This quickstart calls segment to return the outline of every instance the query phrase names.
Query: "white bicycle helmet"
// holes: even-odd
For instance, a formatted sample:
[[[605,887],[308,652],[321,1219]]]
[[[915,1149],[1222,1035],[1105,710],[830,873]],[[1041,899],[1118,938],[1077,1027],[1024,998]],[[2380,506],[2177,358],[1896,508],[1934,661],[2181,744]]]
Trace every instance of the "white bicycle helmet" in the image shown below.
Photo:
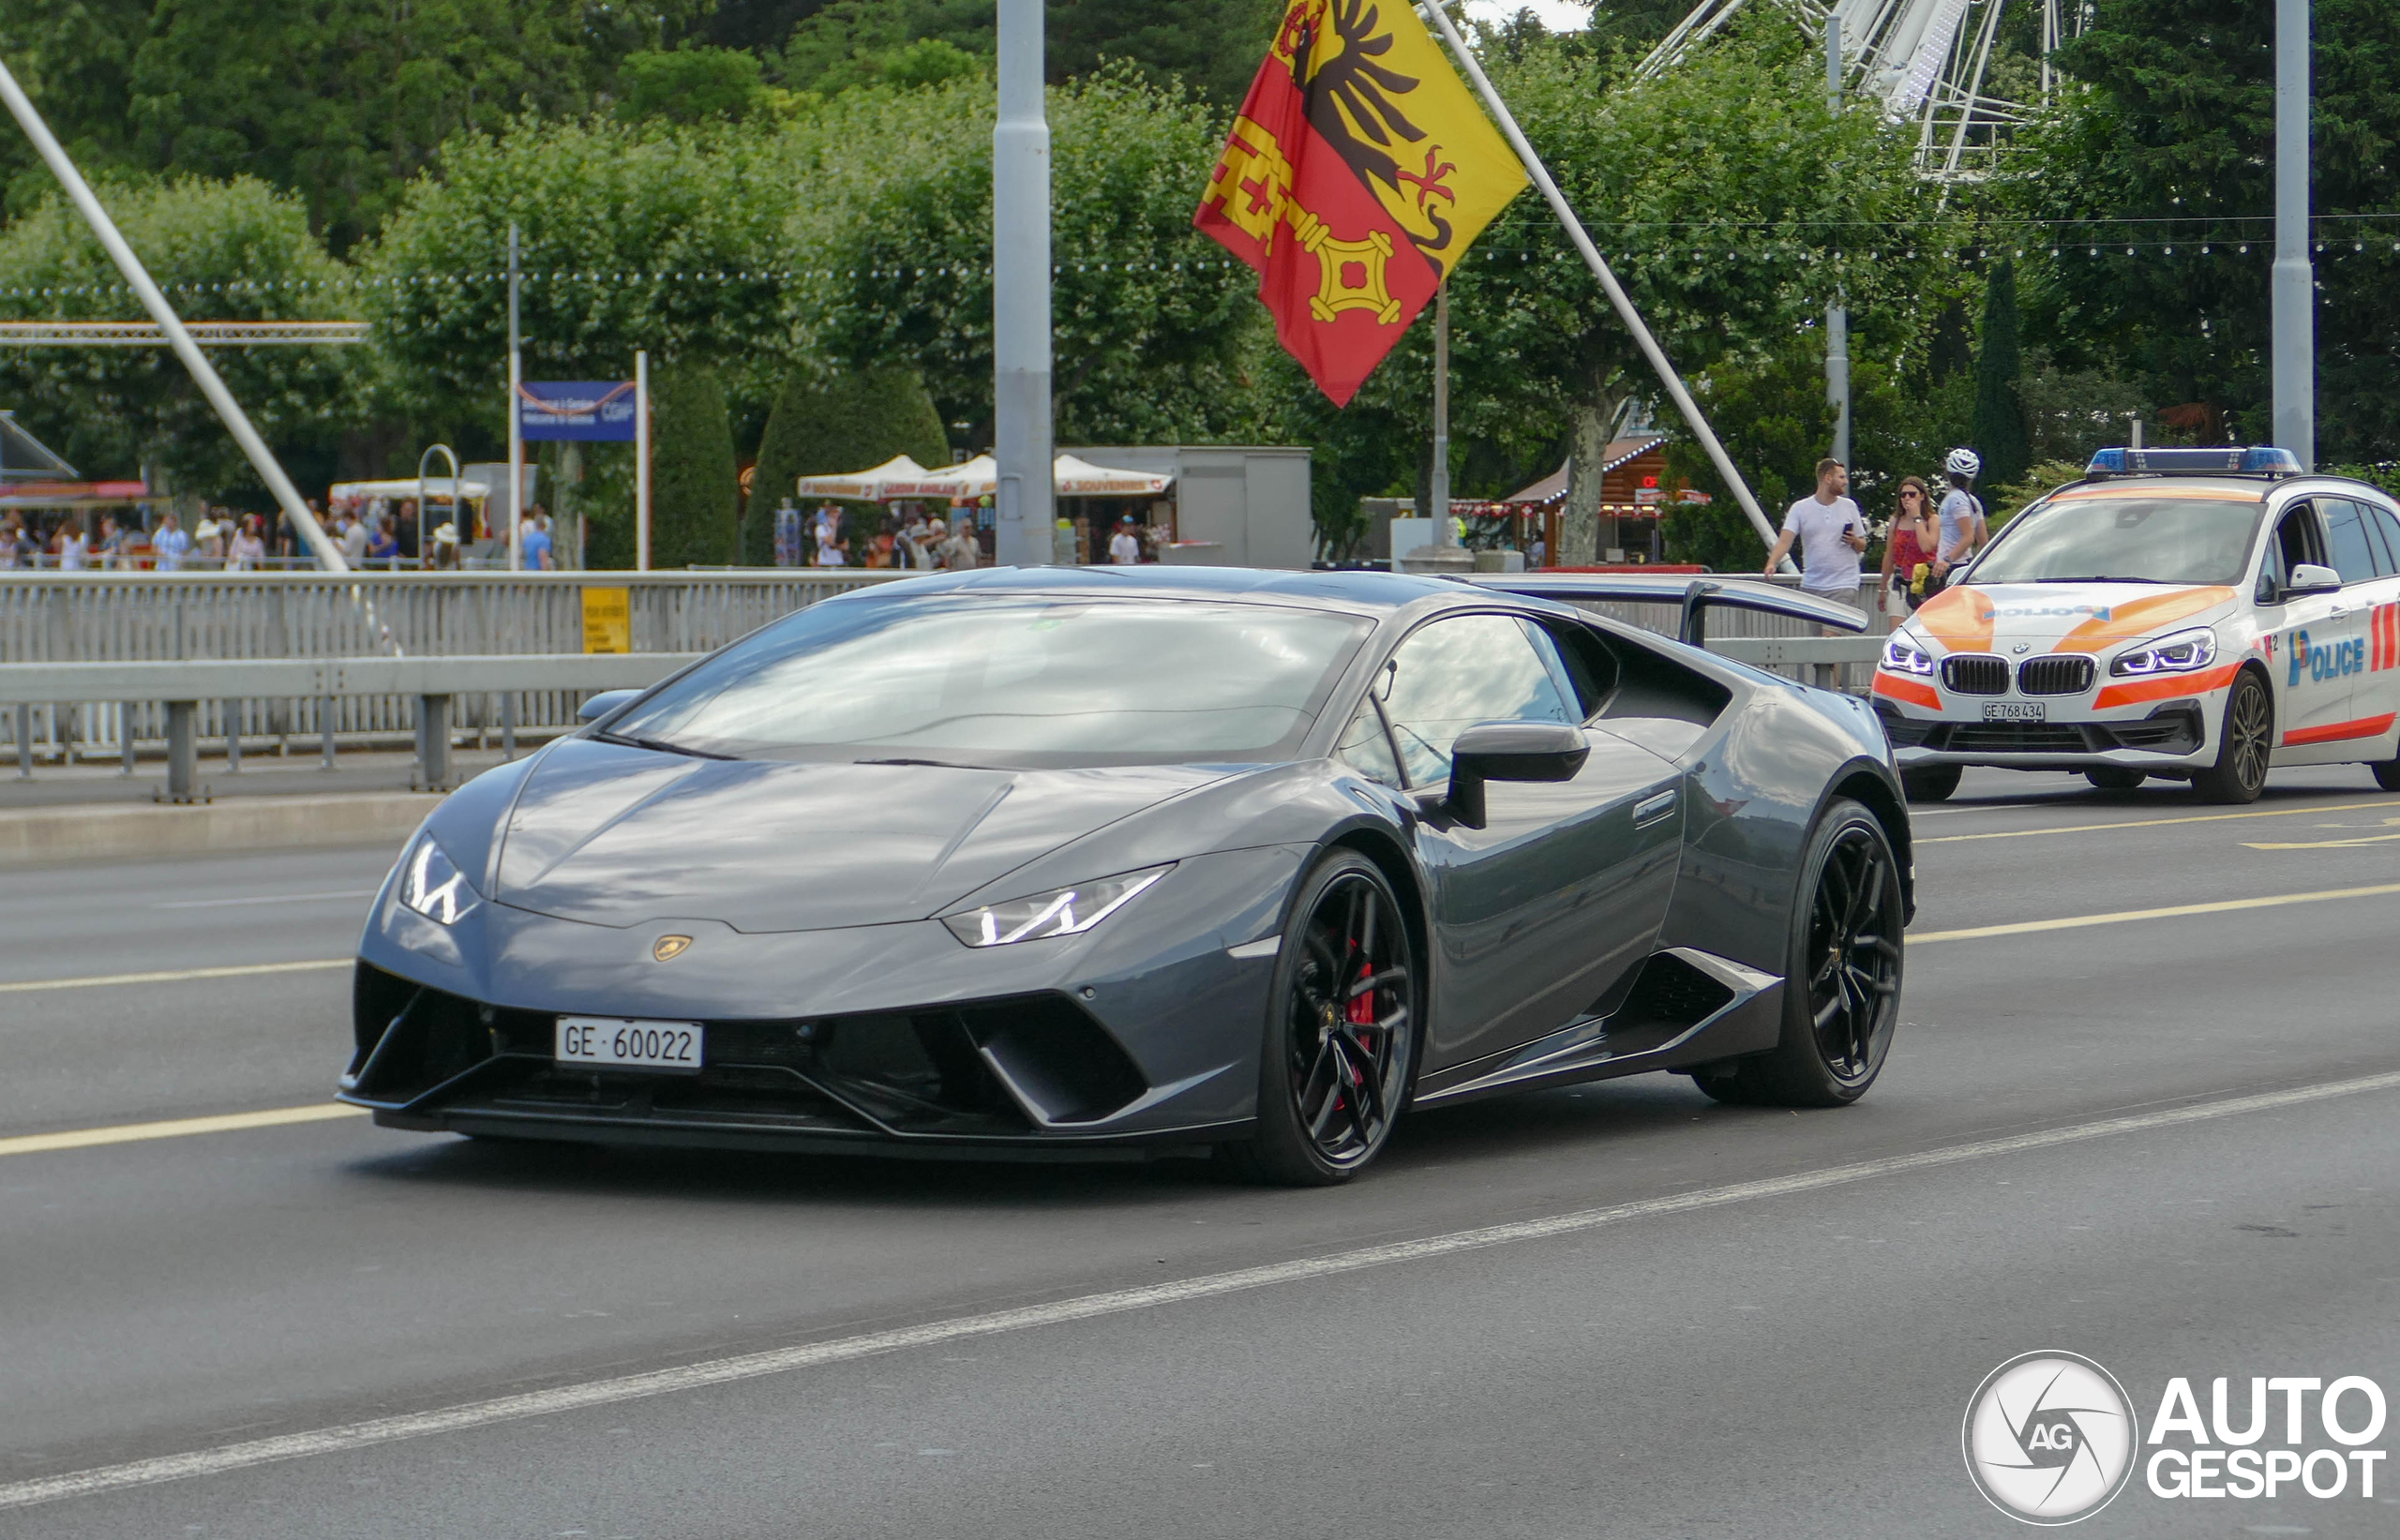
[[[1970,448],[1960,447],[1952,449],[1945,459],[1944,466],[1946,473],[1972,478],[1979,473],[1981,467],[1980,457]]]

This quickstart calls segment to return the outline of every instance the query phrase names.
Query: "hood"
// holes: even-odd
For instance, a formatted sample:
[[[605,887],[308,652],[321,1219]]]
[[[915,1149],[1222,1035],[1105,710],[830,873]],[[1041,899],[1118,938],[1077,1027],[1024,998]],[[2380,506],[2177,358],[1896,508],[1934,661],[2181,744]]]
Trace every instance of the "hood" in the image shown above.
[[[2238,595],[2232,587],[2094,582],[1967,586],[1948,589],[1926,603],[1908,621],[1911,628],[1939,644],[1942,652],[2010,652],[2020,643],[2030,651],[2098,653],[2181,627],[2212,622],[2234,610]]]
[[[1063,844],[1230,772],[1177,766],[1036,770],[700,759],[579,739],[561,740],[532,770],[507,821],[493,897],[513,906],[589,923],[621,927],[664,919],[715,920],[744,933],[800,931],[922,920]]]

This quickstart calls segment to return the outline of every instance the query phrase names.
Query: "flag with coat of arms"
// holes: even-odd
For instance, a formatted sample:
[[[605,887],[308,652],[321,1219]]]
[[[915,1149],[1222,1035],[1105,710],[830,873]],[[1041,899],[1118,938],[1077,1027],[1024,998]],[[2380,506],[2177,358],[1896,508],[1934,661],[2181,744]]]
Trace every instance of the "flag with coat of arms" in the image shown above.
[[[1259,273],[1259,296],[1275,318],[1279,339],[1338,407],[1347,404],[1484,229],[1527,182],[1524,170],[1406,0],[1291,0],[1211,176],[1193,223]]]

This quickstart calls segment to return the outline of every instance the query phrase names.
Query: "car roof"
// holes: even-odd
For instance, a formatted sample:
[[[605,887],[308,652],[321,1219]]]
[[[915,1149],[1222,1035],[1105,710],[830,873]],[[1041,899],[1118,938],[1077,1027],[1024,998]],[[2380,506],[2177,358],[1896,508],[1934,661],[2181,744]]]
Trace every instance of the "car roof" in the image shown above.
[[[2078,501],[2107,495],[2193,496],[2216,500],[2263,501],[2278,496],[2331,491],[2351,494],[2363,492],[2389,502],[2392,496],[2371,483],[2355,478],[2311,472],[2305,475],[2267,478],[2261,476],[2160,474],[2114,474],[2082,478],[2052,490],[2051,499],[2072,492]]]
[[[1370,571],[1301,571],[1146,564],[1077,566],[1000,567],[899,580],[855,591],[856,597],[911,597],[963,593],[993,594],[1028,593],[1233,600],[1337,608],[1357,612],[1389,612],[1428,599],[1448,599],[1463,603],[1521,602],[1516,596],[1492,594],[1446,578]]]

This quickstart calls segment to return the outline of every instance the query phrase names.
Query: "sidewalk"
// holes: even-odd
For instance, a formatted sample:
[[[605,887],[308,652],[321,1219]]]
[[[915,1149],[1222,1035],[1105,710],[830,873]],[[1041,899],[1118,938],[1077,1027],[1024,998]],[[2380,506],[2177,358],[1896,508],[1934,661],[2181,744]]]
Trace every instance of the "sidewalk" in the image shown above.
[[[195,854],[370,845],[399,845],[441,798],[410,790],[413,758],[406,751],[363,751],[340,755],[333,771],[322,770],[316,755],[246,755],[240,771],[231,771],[221,755],[202,758],[195,780],[213,800],[179,807],[154,800],[166,785],[163,762],[142,761],[129,777],[114,763],[38,766],[31,782],[17,778],[12,765],[0,770],[0,869]],[[502,760],[499,752],[453,752],[454,769],[461,781]]]

